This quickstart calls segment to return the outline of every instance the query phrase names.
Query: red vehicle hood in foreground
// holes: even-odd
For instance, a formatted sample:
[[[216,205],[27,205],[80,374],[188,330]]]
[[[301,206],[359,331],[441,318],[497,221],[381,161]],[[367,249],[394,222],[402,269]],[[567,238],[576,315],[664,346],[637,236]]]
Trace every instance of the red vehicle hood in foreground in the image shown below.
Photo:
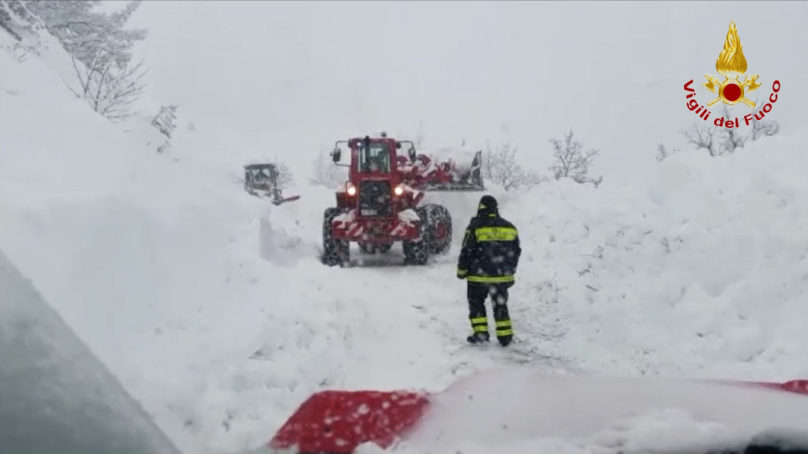
[[[493,370],[465,378],[441,393],[358,391],[332,391],[315,394],[283,426],[268,445],[270,452],[374,453],[379,452],[416,453],[504,453],[713,452],[742,452],[753,443],[808,448],[808,396],[804,396],[807,381],[796,381],[785,384],[630,378],[583,377],[548,375],[546,370],[521,366],[517,368]]]

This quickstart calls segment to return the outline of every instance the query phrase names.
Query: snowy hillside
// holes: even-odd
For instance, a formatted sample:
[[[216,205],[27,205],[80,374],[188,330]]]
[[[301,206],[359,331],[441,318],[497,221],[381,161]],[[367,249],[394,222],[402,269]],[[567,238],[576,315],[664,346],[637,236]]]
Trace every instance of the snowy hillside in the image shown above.
[[[804,359],[808,248],[803,227],[808,223],[807,130],[793,131],[750,145],[734,156],[714,160],[695,153],[681,153],[663,162],[651,174],[634,176],[621,185],[605,183],[597,189],[564,181],[543,184],[526,193],[496,191],[503,215],[519,227],[524,251],[510,302],[519,355],[496,348],[478,352],[463,345],[468,331],[464,282],[455,279],[455,264],[461,235],[481,193],[429,195],[450,208],[454,221],[453,249],[427,267],[399,267],[400,245],[391,252],[393,259],[361,255],[355,248],[353,267],[329,269],[318,261],[323,213],[335,200],[332,190],[306,184],[306,174],[288,192],[302,194],[302,200],[276,207],[249,196],[242,190],[240,161],[189,131],[178,137],[170,154],[160,155],[144,146],[145,137],[120,131],[69,93],[56,68],[33,56],[21,63],[0,51],[0,247],[185,453],[231,453],[262,445],[307,395],[324,388],[419,388],[436,391],[473,372],[528,359],[558,374],[647,375],[781,380],[808,375]],[[314,158],[319,150],[297,150]]]

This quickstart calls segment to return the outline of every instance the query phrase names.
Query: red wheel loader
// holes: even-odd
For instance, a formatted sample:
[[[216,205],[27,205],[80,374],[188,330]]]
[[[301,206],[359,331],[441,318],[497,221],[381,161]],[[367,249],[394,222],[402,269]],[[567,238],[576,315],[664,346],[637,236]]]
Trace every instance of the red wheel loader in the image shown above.
[[[424,191],[483,191],[481,151],[469,152],[465,163],[449,158],[450,153],[456,155],[461,150],[441,150],[434,155],[417,154],[413,142],[395,140],[382,133],[380,137],[365,137],[336,142],[331,155],[335,164],[349,167],[349,180],[336,194],[336,206],[325,209],[323,229],[323,262],[329,266],[349,264],[350,258],[350,242],[357,242],[362,251],[369,253],[389,251],[394,243],[403,241],[404,263],[410,265],[425,265],[431,255],[446,253],[450,247],[452,236],[452,220],[449,211],[443,206],[436,204],[419,205],[424,196]],[[349,164],[340,164],[343,148],[351,155]]]

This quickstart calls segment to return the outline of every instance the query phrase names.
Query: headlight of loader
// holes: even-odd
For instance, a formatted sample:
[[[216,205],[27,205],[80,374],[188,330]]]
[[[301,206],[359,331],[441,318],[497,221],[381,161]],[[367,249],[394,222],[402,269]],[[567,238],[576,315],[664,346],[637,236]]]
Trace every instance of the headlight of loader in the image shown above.
[[[346,191],[350,197],[356,195],[357,190],[355,185],[353,183],[349,182],[347,182],[346,185]]]
[[[396,196],[400,196],[404,193],[404,189],[402,185],[397,185],[394,189],[394,193]]]

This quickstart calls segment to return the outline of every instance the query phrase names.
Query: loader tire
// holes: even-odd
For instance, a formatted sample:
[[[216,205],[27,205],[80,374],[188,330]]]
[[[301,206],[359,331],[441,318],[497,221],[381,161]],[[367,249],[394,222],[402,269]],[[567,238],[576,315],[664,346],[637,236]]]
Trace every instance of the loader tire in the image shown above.
[[[349,248],[350,242],[336,239],[331,236],[331,223],[334,218],[343,213],[339,208],[327,208],[324,213],[324,219],[322,235],[323,235],[323,255],[322,259],[324,263],[329,266],[343,266],[348,264],[350,260],[350,250]]]
[[[430,255],[443,254],[447,252],[451,246],[452,234],[452,221],[450,213],[444,206],[433,204],[427,204],[422,207],[426,216],[426,221],[425,226],[427,233],[428,248]]]
[[[406,265],[423,265],[427,264],[429,256],[429,232],[427,228],[426,229],[428,216],[424,207],[420,207],[415,210],[418,214],[421,221],[421,226],[419,230],[419,237],[413,240],[403,242],[404,261]]]

